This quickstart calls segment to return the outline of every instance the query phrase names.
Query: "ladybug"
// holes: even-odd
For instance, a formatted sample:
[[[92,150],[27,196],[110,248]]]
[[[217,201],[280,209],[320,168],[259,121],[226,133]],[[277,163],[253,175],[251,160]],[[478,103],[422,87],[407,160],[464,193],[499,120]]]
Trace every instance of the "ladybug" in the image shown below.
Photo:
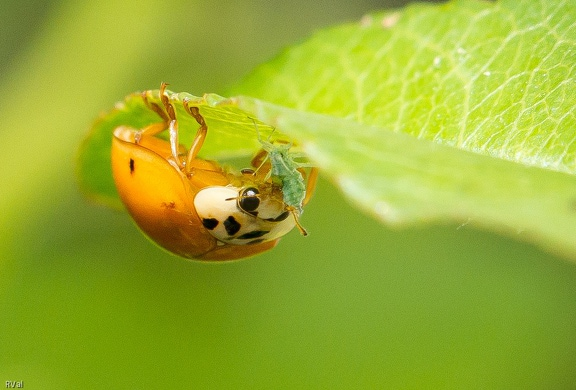
[[[189,150],[178,142],[178,123],[174,107],[166,90],[167,83],[162,83],[160,89],[161,105],[149,101],[147,91],[141,94],[147,107],[157,113],[163,121],[139,129],[123,126],[114,129],[111,156],[112,171],[116,187],[123,203],[137,225],[151,240],[168,251],[185,258],[212,261],[234,260],[258,254],[274,247],[280,238],[299,225],[298,218],[301,213],[285,203],[283,187],[271,174],[271,164],[257,163],[262,161],[261,152],[252,161],[252,167],[236,172],[224,169],[217,162],[202,159],[197,156],[208,134],[208,127],[198,107],[190,106],[186,98],[182,102],[186,113],[192,116],[200,126]],[[318,171],[313,167],[308,177],[303,205],[308,202],[314,190]],[[166,129],[169,133],[169,141],[155,137]]]

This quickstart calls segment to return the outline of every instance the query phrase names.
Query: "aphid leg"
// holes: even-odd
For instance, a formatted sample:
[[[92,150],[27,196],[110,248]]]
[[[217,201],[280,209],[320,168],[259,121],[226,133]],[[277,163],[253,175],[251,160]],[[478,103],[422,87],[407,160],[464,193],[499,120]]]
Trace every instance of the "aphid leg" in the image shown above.
[[[302,202],[302,206],[305,206],[310,200],[315,190],[318,178],[319,172],[318,168],[312,167],[309,173],[306,188],[305,196]]]
[[[255,128],[258,141],[261,143],[263,142],[261,138],[260,133],[258,127],[258,126],[255,119],[251,117],[247,117],[253,122]]]
[[[265,149],[260,149],[252,159],[251,162],[251,166],[255,168],[259,169],[262,165],[268,158],[268,153]]]
[[[301,152],[290,152],[290,156],[294,163],[300,168],[311,168],[315,166],[309,162],[307,153]]]
[[[206,138],[208,129],[205,121],[203,117],[200,113],[198,107],[193,106],[189,106],[189,101],[186,99],[183,100],[183,105],[185,109],[190,115],[194,117],[197,122],[200,126],[197,132],[193,142],[188,153],[186,166],[190,166],[191,162],[196,158]]]
[[[266,163],[269,162],[269,154],[266,150],[262,149],[252,158],[251,162],[251,166],[255,168],[253,171],[253,175],[254,177],[261,172],[261,170]],[[262,180],[268,180],[270,177],[271,173],[271,169],[269,169],[267,173],[264,175],[264,179]]]
[[[258,174],[261,178],[263,176],[262,180],[265,181],[270,180],[272,172],[272,167],[269,158],[269,154],[266,150],[262,149],[256,155],[252,160],[252,166],[255,167],[253,176],[256,177]],[[267,172],[262,171],[262,169],[265,165],[267,168]]]
[[[272,132],[269,134],[266,140],[263,140],[260,133],[258,125],[255,119],[251,117],[249,117],[253,122],[255,128],[258,141],[262,144],[265,149],[268,147],[269,148],[273,147],[272,146],[272,142],[270,140],[272,136],[272,135],[276,130],[276,128],[273,128]]]
[[[270,148],[266,149],[265,147],[271,143],[262,140],[260,134],[258,126],[255,119],[251,117],[248,118],[252,120],[255,127],[257,138],[260,143],[263,147],[253,158],[251,162],[252,167],[256,168],[254,172],[254,178],[259,173],[262,168],[269,160],[269,156]],[[263,180],[267,180],[270,179],[272,170],[270,169],[266,174]]]

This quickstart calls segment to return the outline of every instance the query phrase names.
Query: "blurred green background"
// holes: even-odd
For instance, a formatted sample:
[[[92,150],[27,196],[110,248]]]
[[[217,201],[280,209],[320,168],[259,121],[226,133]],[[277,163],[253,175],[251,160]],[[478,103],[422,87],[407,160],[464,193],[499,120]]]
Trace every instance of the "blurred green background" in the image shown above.
[[[101,0],[96,2],[3,0],[0,15],[0,157],[0,382],[23,380],[26,389],[139,388],[397,388],[576,389],[576,265],[527,245],[465,226],[435,226],[390,230],[352,208],[332,185],[323,179],[302,220],[312,235],[303,239],[294,230],[275,250],[248,260],[225,264],[191,263],[161,251],[140,234],[127,215],[88,203],[76,187],[74,162],[77,148],[96,116],[132,91],[155,88],[167,80],[176,91],[225,93],[226,87],[285,47],[328,25],[359,19],[364,13],[403,2],[355,1],[305,1],[275,2],[256,0],[228,3],[208,1]]]

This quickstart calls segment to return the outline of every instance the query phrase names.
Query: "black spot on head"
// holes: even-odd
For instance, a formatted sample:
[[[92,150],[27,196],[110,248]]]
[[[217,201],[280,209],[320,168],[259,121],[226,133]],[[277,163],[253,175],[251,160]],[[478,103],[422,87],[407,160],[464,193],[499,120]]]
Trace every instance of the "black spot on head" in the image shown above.
[[[290,211],[286,211],[284,212],[275,218],[270,218],[266,219],[266,221],[275,222],[279,222],[284,220],[290,215]]]
[[[269,233],[271,231],[256,230],[244,234],[236,238],[239,239],[249,239],[258,238],[263,236]]]
[[[202,218],[202,223],[205,228],[209,230],[212,230],[218,226],[219,222],[217,219],[213,218],[204,218],[203,220]]]
[[[133,159],[131,158],[130,157],[129,164],[130,172],[132,175],[135,169],[135,163]]]
[[[258,208],[260,204],[260,200],[258,196],[259,192],[256,188],[250,187],[241,191],[240,196],[238,199],[238,205],[240,209],[251,214],[255,213]]]
[[[230,216],[224,221],[224,225],[225,229],[229,236],[233,236],[235,234],[240,230],[241,226],[241,224],[235,220],[234,216]]]

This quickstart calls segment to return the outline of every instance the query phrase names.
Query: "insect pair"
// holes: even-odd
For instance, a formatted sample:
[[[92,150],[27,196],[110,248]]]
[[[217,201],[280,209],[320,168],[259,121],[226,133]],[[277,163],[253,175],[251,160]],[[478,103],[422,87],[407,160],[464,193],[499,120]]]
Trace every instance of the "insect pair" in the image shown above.
[[[111,156],[114,179],[121,199],[138,226],[150,239],[168,251],[187,258],[206,260],[233,260],[257,254],[274,247],[282,237],[296,226],[305,234],[298,220],[314,189],[317,177],[317,168],[307,170],[295,160],[288,144],[275,145],[258,137],[263,149],[252,159],[251,166],[238,172],[225,169],[216,162],[199,158],[198,155],[208,134],[208,127],[198,108],[190,105],[186,99],[182,102],[185,112],[193,117],[199,126],[191,146],[187,148],[179,143],[179,125],[174,106],[164,84],[160,89],[160,105],[150,100],[151,91],[143,92],[142,97],[147,107],[157,113],[161,121],[141,129],[119,126],[114,130]],[[156,136],[166,130],[170,133],[168,142]]]

